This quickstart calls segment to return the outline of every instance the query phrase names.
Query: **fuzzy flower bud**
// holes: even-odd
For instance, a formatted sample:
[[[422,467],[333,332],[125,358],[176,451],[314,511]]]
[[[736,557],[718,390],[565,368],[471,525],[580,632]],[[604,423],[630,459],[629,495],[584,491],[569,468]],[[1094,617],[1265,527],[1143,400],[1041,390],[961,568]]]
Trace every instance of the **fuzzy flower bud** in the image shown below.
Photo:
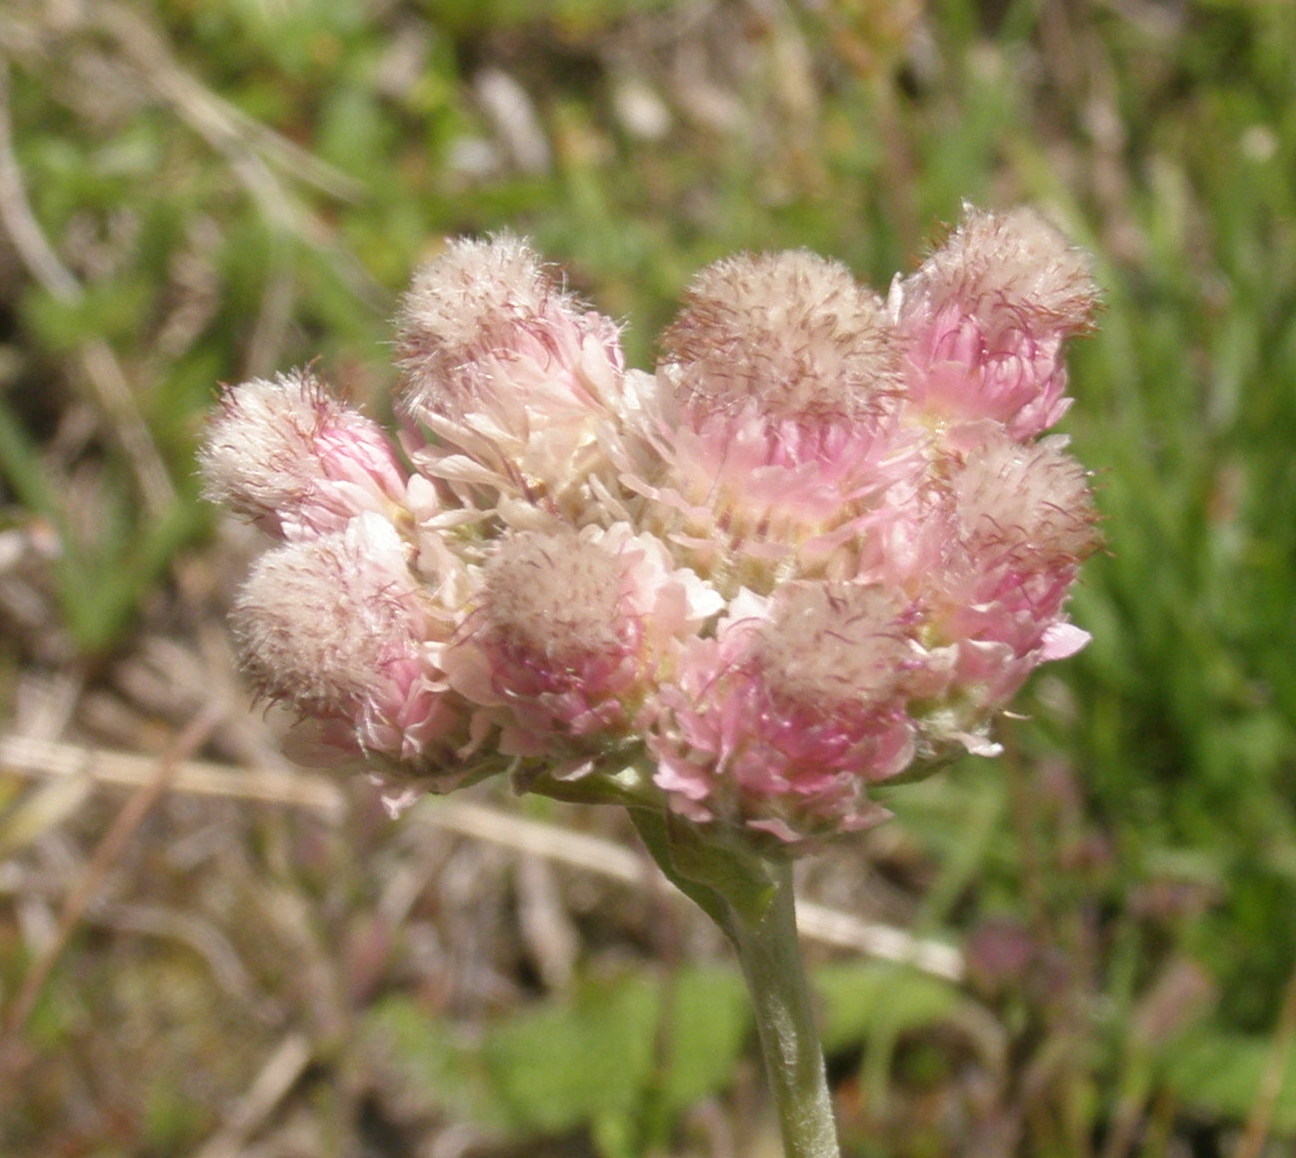
[[[792,584],[781,590],[772,622],[761,634],[754,658],[767,686],[776,697],[809,706],[816,705],[831,713],[878,714],[907,682],[915,656],[908,642],[905,620],[894,596],[876,585]]]
[[[999,575],[997,582],[1013,584],[1042,576],[1051,587],[1060,579],[1068,586],[1079,565],[1098,545],[1092,496],[1084,468],[1063,450],[1063,441],[1053,438],[1028,446],[1001,439],[983,447],[964,462],[950,480],[960,539],[985,575]],[[1037,598],[1031,601],[1036,611],[1044,611]]]
[[[899,366],[889,325],[878,295],[857,284],[845,266],[802,250],[769,255],[745,255],[721,260],[701,271],[690,286],[681,314],[664,335],[665,365],[673,368],[673,382],[684,406],[696,416],[747,411],[775,426],[785,423],[875,422],[881,404],[897,388]]]
[[[402,506],[407,478],[383,429],[331,395],[313,371],[304,368],[268,380],[256,379],[226,391],[219,412],[209,424],[199,458],[207,497],[245,515],[272,534],[291,539],[338,530],[363,511],[386,513]]]
[[[886,813],[866,797],[867,786],[900,773],[913,757],[913,724],[905,713],[906,697],[930,685],[925,656],[912,639],[914,624],[892,595],[878,587],[848,584],[805,583],[788,585],[768,604],[741,597],[715,640],[691,649],[679,685],[664,690],[656,703],[651,748],[658,763],[657,781],[681,812],[703,822],[724,817],[792,843],[817,834],[863,829],[885,818]]]
[[[694,631],[719,606],[719,599],[688,573],[671,573],[669,557],[654,539],[633,539],[631,529],[622,524],[605,531],[520,532],[503,540],[486,566],[480,606],[467,638],[448,657],[452,680],[477,702],[498,704],[508,709],[504,743],[514,754],[531,754],[554,741],[553,732],[559,728],[573,736],[624,731],[650,677],[668,657],[674,637]]]
[[[911,278],[894,282],[890,306],[905,345],[905,374],[911,408],[945,422],[962,423],[988,419],[1007,426],[1014,438],[1033,437],[1055,424],[1071,403],[1064,395],[1067,377],[1061,357],[1062,341],[1086,328],[1098,298],[1088,259],[1037,213],[1023,208],[1004,214],[985,213],[966,206],[962,224]]]
[[[423,770],[446,756],[444,744],[459,721],[443,694],[445,686],[436,664],[437,619],[443,615],[405,563],[406,549],[391,524],[374,514],[363,514],[339,531],[284,545],[261,556],[241,591],[232,616],[244,666],[260,693],[289,704],[304,716],[323,717],[345,726],[336,733],[348,737],[353,750],[383,754]]]
[[[919,467],[917,444],[896,422],[899,358],[891,327],[878,296],[857,284],[844,266],[802,251],[725,259],[703,270],[692,283],[680,315],[666,333],[652,401],[645,408],[646,463],[623,467],[631,486],[650,499],[662,532],[695,546],[694,566],[727,582],[767,590],[798,553],[803,566],[827,571],[826,557],[887,488]]]
[[[980,671],[977,679],[986,687],[982,697],[996,706],[1006,701],[1041,658],[1061,658],[1080,648],[1088,637],[1062,621],[1063,605],[1083,561],[1097,548],[1096,515],[1084,470],[1062,449],[1061,440],[1051,439],[1026,447],[1004,440],[987,445],[963,463],[951,479],[952,527],[956,548],[945,568],[930,575],[934,630],[949,639],[963,641],[963,658]]]
[[[487,241],[453,241],[442,256],[421,268],[401,305],[397,349],[405,381],[400,405],[408,415],[445,445],[426,445],[415,455],[424,469],[440,477],[485,486],[498,493],[562,493],[579,484],[597,461],[595,429],[616,397],[622,365],[617,326],[609,319],[585,309],[558,287],[526,243],[505,234]]]

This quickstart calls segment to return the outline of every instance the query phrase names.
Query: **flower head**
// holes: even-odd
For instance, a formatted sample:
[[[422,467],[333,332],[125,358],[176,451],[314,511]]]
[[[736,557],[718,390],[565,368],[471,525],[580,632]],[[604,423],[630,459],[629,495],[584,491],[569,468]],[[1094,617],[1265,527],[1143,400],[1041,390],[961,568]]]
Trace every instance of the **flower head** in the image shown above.
[[[574,301],[522,240],[455,241],[418,274],[400,309],[398,345],[407,472],[385,432],[333,398],[309,370],[230,391],[201,455],[208,493],[288,540],[262,557],[237,599],[233,618],[245,665],[259,691],[292,707],[337,750],[378,757],[435,789],[509,765],[519,781],[574,798],[619,799],[799,849],[885,818],[872,787],[929,770],[956,752],[993,753],[992,722],[1033,669],[1080,648],[1088,637],[1066,619],[1066,598],[1098,535],[1088,479],[1059,436],[1038,437],[1065,410],[1063,343],[1087,324],[1096,296],[1086,260],[1035,214],[968,211],[956,232],[883,303],[839,264],[802,252],[730,258],[704,269],[691,285],[653,373],[623,368],[616,325]]]
[[[436,661],[447,630],[447,614],[406,564],[406,548],[392,526],[376,514],[363,514],[341,530],[281,546],[261,556],[239,594],[232,618],[245,668],[261,694],[285,702],[306,717],[318,717],[346,725],[333,731],[340,747],[391,757],[427,774],[449,763],[461,715],[446,695],[447,685]]]
[[[414,450],[417,463],[432,475],[486,489],[489,495],[548,497],[559,503],[601,465],[595,432],[616,398],[622,366],[618,329],[611,320],[586,309],[557,285],[526,243],[505,234],[487,241],[453,241],[441,256],[420,269],[402,303],[398,324],[398,362],[405,375],[400,406],[415,423],[435,437]]]
[[[1040,215],[1026,208],[999,215],[966,207],[962,224],[913,276],[893,284],[891,310],[905,345],[905,373],[910,407],[936,420],[954,424],[987,420],[1005,425],[1014,438],[1031,438],[1055,424],[1071,403],[1064,397],[1066,375],[1061,353],[1063,340],[1087,328],[1098,297],[1088,259]]]
[[[692,564],[731,589],[743,584],[766,592],[791,571],[830,572],[829,558],[869,515],[886,489],[920,467],[917,439],[899,427],[897,397],[901,366],[892,327],[876,294],[858,285],[844,266],[802,251],[725,259],[701,271],[690,288],[682,311],[663,338],[663,358],[640,403],[638,459],[633,450],[619,461],[628,484],[649,501],[642,518],[657,531],[693,548]]]
[[[479,626],[473,640],[481,651],[491,688],[478,692],[482,700],[494,694],[546,740],[556,724],[577,735],[625,725],[622,697],[633,691],[641,676],[643,622],[630,598],[630,576],[624,561],[592,539],[566,529],[554,534],[524,532],[504,540],[486,567]]]
[[[1044,599],[1043,590],[1069,587],[1081,562],[1097,548],[1096,514],[1085,471],[1056,438],[1025,445],[1002,438],[981,447],[961,462],[950,480],[951,496],[957,523],[958,541],[966,550],[980,578],[974,600],[1012,588],[1035,587],[1036,595],[1026,598],[1036,613],[1057,614],[1061,599]]]
[[[400,507],[405,498],[407,476],[386,433],[375,423],[335,398],[312,371],[304,368],[266,380],[258,378],[226,391],[198,456],[207,497],[253,519],[266,530],[283,538],[297,538],[343,528],[350,519],[365,511],[384,512]]]
[[[798,582],[785,588],[770,602],[740,598],[716,637],[689,650],[680,682],[663,690],[654,707],[650,746],[658,767],[657,783],[670,793],[675,807],[697,820],[741,822],[791,843],[807,837],[868,827],[886,815],[867,795],[868,786],[896,775],[908,765],[914,750],[914,725],[904,709],[908,698],[931,681],[924,671],[927,659],[912,638],[914,623],[890,593],[870,585]]]
[[[607,531],[591,527],[579,533],[566,527],[552,532],[522,531],[503,538],[486,566],[477,609],[466,623],[463,638],[447,660],[454,682],[476,701],[503,708],[504,748],[516,754],[535,754],[569,736],[626,734],[639,701],[670,660],[679,636],[695,632],[720,601],[689,572],[672,572],[670,556],[650,537],[633,538],[632,528],[620,523]]]
[[[871,422],[898,384],[899,367],[890,326],[879,296],[859,285],[844,266],[803,250],[765,255],[743,255],[719,261],[698,273],[688,291],[681,314],[663,336],[664,364],[673,369],[673,386],[690,416],[749,410],[775,427],[787,422]]]

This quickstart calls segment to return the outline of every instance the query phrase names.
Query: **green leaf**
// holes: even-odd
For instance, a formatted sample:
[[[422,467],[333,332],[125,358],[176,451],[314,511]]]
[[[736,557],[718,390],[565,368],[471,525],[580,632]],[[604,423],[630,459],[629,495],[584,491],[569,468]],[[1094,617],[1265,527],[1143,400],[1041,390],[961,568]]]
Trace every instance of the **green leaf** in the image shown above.
[[[203,520],[193,501],[178,500],[161,518],[141,526],[133,521],[114,527],[101,543],[82,546],[65,557],[58,568],[59,595],[67,625],[81,650],[97,654],[111,648],[129,625],[143,599],[183,544],[191,539]]]
[[[961,998],[955,985],[907,967],[883,962],[852,962],[825,966],[815,971],[812,983],[821,1000],[821,1035],[825,1049],[830,1052],[850,1047],[879,1032],[891,1035],[938,1025],[952,1014]]]
[[[415,1096],[425,1098],[433,1107],[452,1116],[499,1128],[506,1126],[506,1119],[492,1093],[489,1081],[475,1049],[460,1042],[450,1024],[407,996],[392,996],[375,1005],[364,1017],[363,1035],[386,1055]]]
[[[561,1132],[587,1123],[596,1117],[634,1110],[652,1073],[655,1032],[660,1012],[660,992],[650,979],[642,975],[628,975],[611,982],[586,981],[578,985],[571,1001],[543,1006],[489,1030],[481,1054],[497,1092],[517,1125],[544,1132]]]
[[[333,164],[343,171],[382,183],[384,176],[384,159],[391,151],[391,120],[374,93],[360,86],[347,86],[336,89],[325,102],[319,118],[317,152],[321,159]]]
[[[723,929],[726,908],[722,898],[713,890],[683,876],[677,870],[673,858],[667,818],[657,811],[651,809],[631,808],[629,814],[643,843],[669,881],[695,903]]]
[[[751,1025],[751,1006],[738,971],[722,965],[681,970],[674,978],[669,991],[670,1013],[664,1034],[665,1044],[662,1093],[664,1107],[671,1112],[681,1111],[728,1085]]]
[[[392,997],[374,1008],[366,1017],[366,1030],[413,1090],[439,1110],[480,1125],[524,1136],[561,1133],[587,1127],[607,1158],[630,1158],[644,1152],[645,1138],[666,1142],[680,1112],[729,1084],[752,1020],[746,995],[739,973],[725,966],[687,968],[664,979],[649,973],[627,974],[614,979],[581,981],[571,993],[546,1001],[488,1029],[475,1045],[459,1038],[450,1024],[405,997]]]
[[[36,449],[24,428],[3,399],[0,399],[0,475],[7,481],[22,504],[31,510],[44,516],[63,534],[66,528],[62,507],[49,483],[42,463]]]

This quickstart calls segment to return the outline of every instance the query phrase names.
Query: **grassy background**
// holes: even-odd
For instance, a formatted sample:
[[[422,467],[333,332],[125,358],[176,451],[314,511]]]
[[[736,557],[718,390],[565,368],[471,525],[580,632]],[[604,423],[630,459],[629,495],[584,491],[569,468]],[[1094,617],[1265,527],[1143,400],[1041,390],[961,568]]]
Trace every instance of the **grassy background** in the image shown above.
[[[256,541],[197,502],[192,446],[216,386],[310,360],[377,414],[390,384],[389,319],[411,269],[448,234],[507,228],[531,235],[583,295],[626,322],[630,359],[643,366],[691,271],[724,252],[804,245],[841,258],[878,287],[915,264],[964,199],[989,208],[1036,202],[1097,255],[1106,304],[1100,332],[1075,349],[1068,434],[1098,478],[1109,552],[1091,563],[1073,608],[1094,644],[1032,685],[1001,762],[975,762],[889,799],[898,819],[853,848],[804,867],[806,894],[843,911],[940,937],[963,951],[968,971],[958,984],[807,941],[821,989],[843,1140],[850,1155],[1280,1155],[1295,1145],[1296,915],[1296,8],[1279,0],[552,0],[9,0],[0,11],[0,1084],[0,1153],[10,1156],[756,1155],[773,1152],[745,1018],[722,947],[687,911],[645,884],[613,880],[627,837],[616,820],[479,795],[478,803],[528,819],[541,842],[519,849],[502,817],[483,841],[435,805],[391,826],[364,788],[290,775],[230,667],[222,612]],[[563,824],[599,838],[581,868],[564,861]],[[107,788],[84,757],[132,755]],[[199,760],[223,766],[207,794],[191,791]],[[257,804],[235,767],[267,769]]]

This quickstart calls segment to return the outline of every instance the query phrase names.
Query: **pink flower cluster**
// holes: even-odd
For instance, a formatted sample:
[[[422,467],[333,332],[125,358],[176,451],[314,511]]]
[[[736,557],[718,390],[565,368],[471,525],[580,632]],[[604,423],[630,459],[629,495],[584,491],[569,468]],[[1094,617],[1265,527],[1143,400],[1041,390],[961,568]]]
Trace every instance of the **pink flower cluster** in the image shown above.
[[[1086,258],[1033,211],[988,214],[970,208],[946,242],[883,300],[838,264],[803,251],[725,259],[697,274],[652,373],[625,368],[616,324],[576,302],[521,240],[457,241],[418,273],[398,317],[400,436],[393,436],[332,394],[311,370],[246,383],[227,392],[200,454],[208,492],[282,541],[259,559],[238,598],[233,618],[244,661],[259,691],[299,713],[300,751],[377,763],[409,790],[440,790],[505,769],[569,786],[607,782],[641,806],[669,808],[697,822],[748,826],[793,846],[870,825],[885,816],[868,787],[963,752],[994,753],[988,728],[1036,665],[1075,653],[1088,637],[1066,619],[1064,604],[1081,562],[1098,544],[1088,477],[1049,429],[1067,408],[1063,343],[1088,325],[1096,294]]]

